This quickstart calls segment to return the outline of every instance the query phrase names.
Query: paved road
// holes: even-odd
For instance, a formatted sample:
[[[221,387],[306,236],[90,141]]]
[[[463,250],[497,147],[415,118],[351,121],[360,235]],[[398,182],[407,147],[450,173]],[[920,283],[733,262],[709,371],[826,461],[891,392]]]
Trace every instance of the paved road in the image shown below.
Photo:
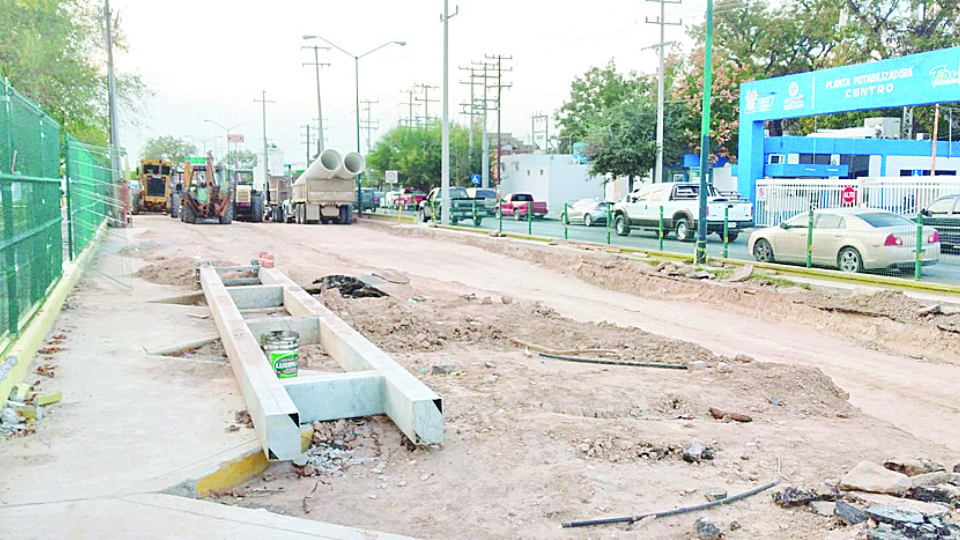
[[[525,234],[532,230],[532,235],[556,238],[564,238],[564,225],[558,220],[535,220],[530,224],[526,221],[515,221],[510,216],[502,221],[503,231]],[[960,254],[942,254],[939,264],[924,268],[922,281],[960,285]],[[656,250],[660,248],[656,232],[640,231],[635,230],[625,237],[617,236],[614,230],[609,230],[609,242],[613,245]],[[569,225],[566,232],[568,240],[607,244],[608,232],[605,226],[585,227],[581,225]],[[745,231],[734,241],[728,245],[728,257],[737,260],[754,260],[747,250],[747,243],[750,231]],[[695,244],[664,238],[663,251],[675,253],[689,253],[692,258]],[[707,252],[710,257],[720,257],[723,253],[723,246],[718,236],[713,234],[708,236]],[[493,230],[500,228],[500,221],[495,217],[485,217],[480,228]],[[885,272],[881,274],[912,279],[912,272],[901,274]],[[396,210],[380,209],[379,214],[396,216]],[[405,212],[404,216],[413,217],[414,212]],[[460,223],[469,227],[470,222]]]

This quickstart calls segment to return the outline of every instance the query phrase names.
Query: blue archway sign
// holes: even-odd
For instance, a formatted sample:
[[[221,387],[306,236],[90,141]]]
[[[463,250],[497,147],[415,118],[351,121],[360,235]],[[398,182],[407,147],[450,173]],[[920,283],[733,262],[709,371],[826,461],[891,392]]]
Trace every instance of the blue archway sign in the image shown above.
[[[763,149],[764,121],[863,110],[955,102],[960,101],[960,46],[874,62],[841,67],[743,83],[740,88],[739,152],[737,170],[739,192],[751,200],[755,200],[756,180],[763,178],[764,156]]]

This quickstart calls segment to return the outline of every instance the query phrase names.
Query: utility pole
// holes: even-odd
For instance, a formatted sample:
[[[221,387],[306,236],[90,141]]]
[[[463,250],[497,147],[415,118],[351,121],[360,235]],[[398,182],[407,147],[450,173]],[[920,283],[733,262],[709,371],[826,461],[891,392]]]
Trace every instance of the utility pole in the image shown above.
[[[659,55],[658,88],[657,130],[656,135],[656,162],[653,183],[663,182],[663,150],[664,128],[664,104],[665,54],[666,47],[674,42],[665,42],[665,29],[667,25],[677,26],[681,25],[683,21],[667,22],[665,16],[665,7],[667,3],[680,4],[680,0],[646,0],[650,2],[660,2],[660,16],[655,20],[651,20],[647,16],[646,23],[660,25],[660,43],[650,48],[658,48]]]
[[[313,63],[303,63],[302,66],[311,65],[315,66],[316,81],[318,114],[319,122],[318,126],[317,149],[317,155],[322,154],[324,142],[323,122],[319,72],[321,67],[329,67],[330,63],[319,63],[318,52],[320,50],[330,51],[330,47],[312,46],[302,46],[301,49],[313,49],[315,59]],[[310,161],[308,158],[308,166]]]
[[[408,90],[401,90],[401,93],[407,94],[408,98],[407,101],[400,103],[407,105],[409,112],[406,121],[406,125],[410,128],[414,128],[414,109],[417,105],[414,100],[414,96],[416,85],[414,87]]]
[[[365,121],[361,121],[361,129],[366,131],[367,153],[369,153],[371,148],[371,135],[373,131],[379,127],[379,120],[373,121],[371,118],[371,105],[379,103],[377,100],[361,100],[361,104],[363,105],[362,110],[366,113],[367,117]]]
[[[498,107],[491,108],[488,96],[488,89],[495,87],[487,81],[498,77],[491,72],[495,63],[482,61],[483,62],[473,62],[474,65],[479,66],[470,76],[481,79],[483,94],[478,108],[477,101],[475,99],[472,105],[475,111],[479,108],[482,113],[482,153],[481,157],[482,177],[482,187],[486,188],[490,188],[490,141],[489,134],[487,130],[488,124],[488,111],[498,110]]]
[[[705,45],[703,97],[702,107],[700,161],[699,206],[695,261],[698,265],[707,262],[706,241],[707,229],[706,225],[707,203],[707,177],[709,170],[711,97],[712,75],[713,4],[713,0],[707,0]]]
[[[442,222],[445,226],[450,224],[451,203],[450,196],[450,153],[449,112],[448,108],[449,102],[449,86],[448,51],[449,47],[448,28],[449,19],[458,14],[459,10],[458,6],[452,15],[449,11],[449,0],[444,0],[444,11],[440,18],[443,25],[443,71],[442,92],[443,96],[442,111],[442,153],[441,176],[441,194],[443,207],[442,214]]]
[[[266,99],[266,90],[263,90],[261,99],[254,99],[254,101],[262,104],[263,139],[264,161],[264,181],[268,187],[270,179],[268,161],[269,160],[268,153],[268,147],[266,125],[266,103],[275,103],[275,101],[269,100]]]
[[[110,133],[110,150],[112,177],[112,181],[115,185],[123,179],[120,170],[120,154],[118,134],[118,125],[116,105],[116,89],[112,43],[112,13],[109,6],[109,0],[105,0],[103,13],[105,21],[106,44],[108,64],[108,98]],[[114,218],[119,222],[119,216],[122,212]],[[126,225],[122,222],[121,227]]]
[[[512,60],[512,56],[492,55],[485,55],[485,58],[496,61],[496,78],[497,82],[494,86],[497,92],[496,102],[497,120],[497,147],[495,168],[496,172],[497,184],[499,187],[501,178],[500,169],[500,162],[502,147],[502,130],[501,126],[502,108],[502,90],[513,86],[509,84],[503,84],[502,79],[502,75],[504,71],[508,72],[512,71],[512,68],[503,68],[503,60]]]
[[[423,103],[424,111],[424,125],[428,125],[430,123],[429,108],[429,103],[436,103],[440,101],[436,99],[429,99],[429,89],[436,89],[439,87],[423,84],[414,85],[415,90],[417,87],[423,91],[423,98],[415,96],[413,98],[415,101]]]
[[[544,133],[544,151],[548,151],[549,132],[548,134],[549,126],[549,116],[540,112],[531,115],[531,142],[536,147],[537,133]],[[538,130],[536,127],[538,121],[542,122],[544,126],[542,130]]]
[[[311,125],[309,124],[300,126],[306,128],[306,163],[308,167],[312,161],[310,154],[311,144],[310,131]]]

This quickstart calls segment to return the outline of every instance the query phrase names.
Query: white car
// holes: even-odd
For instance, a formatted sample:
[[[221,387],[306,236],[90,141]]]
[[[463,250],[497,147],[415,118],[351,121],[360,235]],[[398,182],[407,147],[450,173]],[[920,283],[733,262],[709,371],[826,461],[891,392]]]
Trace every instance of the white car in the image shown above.
[[[866,207],[848,208],[819,209],[814,212],[811,242],[811,261],[813,265],[837,268],[845,272],[859,272],[872,269],[914,269],[916,257],[917,224],[905,218],[884,210]],[[752,232],[748,242],[748,248],[758,262],[772,262],[806,263],[810,214],[804,213],[782,222],[779,226],[763,228]],[[938,230],[924,226],[921,233],[921,262],[923,266],[937,264],[940,256],[940,243]]]

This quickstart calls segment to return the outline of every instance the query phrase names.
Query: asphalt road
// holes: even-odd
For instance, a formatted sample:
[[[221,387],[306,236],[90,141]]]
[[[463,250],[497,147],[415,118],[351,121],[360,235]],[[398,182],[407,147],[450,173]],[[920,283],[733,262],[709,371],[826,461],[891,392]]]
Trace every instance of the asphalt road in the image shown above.
[[[633,230],[627,237],[619,237],[612,229],[608,232],[604,225],[589,227],[571,224],[566,229],[566,238],[572,241],[578,241],[654,250],[659,250],[659,242],[656,232]],[[558,220],[549,219],[528,221],[516,221],[509,217],[505,217],[502,222],[502,230],[509,232],[555,238],[565,238],[564,225]],[[938,264],[923,268],[922,281],[960,285],[960,255],[953,253],[943,253]],[[728,245],[728,259],[753,261],[752,255],[748,253],[747,246],[750,230],[742,231],[737,239]],[[663,251],[684,254],[694,255],[694,243],[677,241],[668,236],[663,243]],[[709,257],[721,257],[723,253],[723,245],[718,235],[712,234],[707,237],[707,252]],[[484,217],[480,229],[495,230],[500,227],[500,221],[494,216]],[[912,272],[905,274],[886,272],[876,272],[880,275],[886,275],[913,280]],[[396,210],[378,209],[378,214],[396,216]],[[407,211],[403,214],[411,218],[415,213]],[[460,222],[460,226],[470,226],[471,222]]]

